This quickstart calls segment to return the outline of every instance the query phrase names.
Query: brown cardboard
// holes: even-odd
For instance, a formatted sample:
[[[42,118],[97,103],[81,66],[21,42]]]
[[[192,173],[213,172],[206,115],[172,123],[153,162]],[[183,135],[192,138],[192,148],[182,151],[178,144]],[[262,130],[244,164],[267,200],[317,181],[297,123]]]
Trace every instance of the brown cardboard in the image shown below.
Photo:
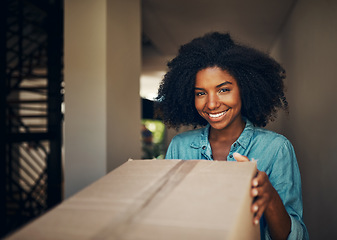
[[[121,166],[39,218],[12,235],[7,239],[123,239],[127,240],[140,239],[166,240],[193,239],[260,239],[259,227],[252,224],[253,215],[250,210],[252,199],[249,194],[251,187],[251,180],[256,172],[256,164],[252,162],[242,163],[218,161],[194,160],[130,160]]]

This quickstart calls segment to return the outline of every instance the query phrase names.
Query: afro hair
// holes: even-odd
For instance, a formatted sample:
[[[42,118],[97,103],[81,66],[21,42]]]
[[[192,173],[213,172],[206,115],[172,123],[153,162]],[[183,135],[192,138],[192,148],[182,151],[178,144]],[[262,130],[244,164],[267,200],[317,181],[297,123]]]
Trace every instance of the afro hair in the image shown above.
[[[224,34],[216,32],[206,34],[202,37],[196,38],[190,42],[180,47],[178,55],[167,64],[168,70],[161,82],[156,100],[156,111],[166,125],[170,127],[178,128],[183,125],[202,126],[206,125],[207,121],[201,117],[195,109],[194,100],[195,95],[194,91],[196,74],[201,70],[210,67],[218,67],[226,71],[235,78],[240,89],[240,93],[242,104],[241,114],[256,126],[263,127],[271,120],[275,119],[278,108],[288,111],[288,104],[284,94],[284,88],[285,70],[273,59],[266,54],[252,48],[234,42],[228,33]]]

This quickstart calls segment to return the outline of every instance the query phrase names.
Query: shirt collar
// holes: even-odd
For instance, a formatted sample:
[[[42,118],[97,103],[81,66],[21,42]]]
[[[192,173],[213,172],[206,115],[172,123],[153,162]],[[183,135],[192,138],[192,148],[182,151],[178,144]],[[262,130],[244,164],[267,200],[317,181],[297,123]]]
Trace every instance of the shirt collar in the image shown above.
[[[254,125],[247,119],[243,119],[247,122],[246,123],[245,127],[243,131],[236,142],[237,142],[245,149],[247,148],[249,144],[254,133]]]
[[[208,139],[209,132],[210,126],[209,124],[205,127],[201,129],[201,134],[196,136],[192,141],[190,146],[193,148],[202,148],[203,146],[207,146],[209,144]]]
[[[254,127],[252,123],[247,119],[244,119],[246,123],[245,127],[243,131],[239,137],[236,142],[240,144],[245,150],[250,142],[254,132]],[[210,125],[208,124],[207,126],[202,129],[201,130],[201,134],[195,137],[191,143],[191,147],[194,148],[200,148],[209,144],[208,138],[209,134]]]

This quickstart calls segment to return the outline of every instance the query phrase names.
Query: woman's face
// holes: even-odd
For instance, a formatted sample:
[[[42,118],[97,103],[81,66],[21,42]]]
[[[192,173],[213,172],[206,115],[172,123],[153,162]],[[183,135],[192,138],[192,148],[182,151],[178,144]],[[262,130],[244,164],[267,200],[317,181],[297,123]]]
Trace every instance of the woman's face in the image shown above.
[[[196,76],[195,89],[195,107],[199,114],[210,124],[212,128],[219,130],[242,126],[241,107],[242,105],[240,95],[240,90],[236,80],[226,71],[218,67],[209,67],[198,72]]]

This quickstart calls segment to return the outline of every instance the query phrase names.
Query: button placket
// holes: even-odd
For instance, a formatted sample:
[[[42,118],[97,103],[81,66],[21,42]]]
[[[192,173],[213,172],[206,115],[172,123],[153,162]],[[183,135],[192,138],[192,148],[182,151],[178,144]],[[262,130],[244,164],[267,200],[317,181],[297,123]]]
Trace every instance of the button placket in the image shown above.
[[[209,148],[205,145],[202,145],[201,149],[201,153],[205,158],[205,159],[209,160],[213,160],[212,158],[210,149],[207,149]]]
[[[204,144],[201,148],[201,154],[206,158],[204,159],[208,159],[208,157],[206,153],[206,147]]]
[[[233,160],[234,158],[233,159],[233,154],[236,150],[237,146],[238,148],[238,143],[236,142],[234,142],[231,147],[228,157],[228,160]]]

